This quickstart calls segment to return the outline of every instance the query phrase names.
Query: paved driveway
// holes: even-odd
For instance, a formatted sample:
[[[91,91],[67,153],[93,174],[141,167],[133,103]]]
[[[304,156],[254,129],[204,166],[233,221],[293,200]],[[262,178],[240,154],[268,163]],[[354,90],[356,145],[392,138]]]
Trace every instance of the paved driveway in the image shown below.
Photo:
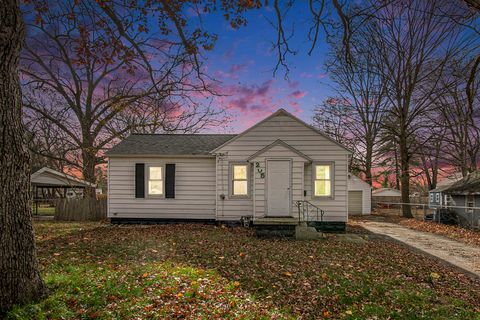
[[[413,230],[394,223],[374,221],[363,221],[359,223],[366,229],[374,233],[388,236],[403,243],[437,257],[445,261],[480,277],[480,248],[474,246],[451,240],[439,235]]]

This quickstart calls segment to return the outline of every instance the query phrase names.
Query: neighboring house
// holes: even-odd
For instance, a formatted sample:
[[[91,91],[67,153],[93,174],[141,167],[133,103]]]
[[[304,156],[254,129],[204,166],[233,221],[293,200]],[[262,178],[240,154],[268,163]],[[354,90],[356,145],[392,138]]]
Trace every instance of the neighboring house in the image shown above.
[[[349,174],[348,185],[348,215],[367,215],[371,213],[371,209],[372,189],[370,185],[361,179],[352,174]]]
[[[442,191],[445,194],[451,197],[450,210],[454,211],[459,218],[459,224],[472,227],[480,227],[480,209],[474,209],[480,207],[480,171],[471,173],[462,179],[452,184]]]
[[[66,198],[82,196],[84,188],[89,187],[95,187],[96,185],[50,168],[46,167],[33,167],[31,177],[31,185],[34,199],[46,197],[68,197]]]
[[[310,212],[315,212],[315,206],[324,211],[324,223],[344,230],[347,219],[348,199],[348,162],[351,151],[284,110],[280,110],[238,135],[214,134],[187,134],[183,135],[167,134],[150,135],[136,134],[130,136],[108,151],[108,216],[114,222],[182,221],[187,220],[233,222],[249,219],[259,223],[266,220],[274,224],[280,219],[297,223],[304,213],[303,208],[310,208]],[[306,219],[317,219],[313,216]]]
[[[447,206],[452,205],[452,199],[450,195],[444,193],[444,190],[448,189],[452,184],[462,179],[461,174],[453,174],[442,179],[437,185],[437,188],[429,191],[429,199],[428,197],[429,208],[437,208],[443,206]]]

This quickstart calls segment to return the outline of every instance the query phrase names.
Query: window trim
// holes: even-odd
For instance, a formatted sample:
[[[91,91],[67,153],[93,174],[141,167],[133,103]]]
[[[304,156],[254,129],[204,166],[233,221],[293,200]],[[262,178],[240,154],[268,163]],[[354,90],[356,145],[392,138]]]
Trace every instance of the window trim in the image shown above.
[[[475,207],[475,196],[473,195],[466,195],[465,198],[465,207],[470,207],[469,205],[470,202],[472,205],[471,207]],[[474,213],[474,209],[466,208],[465,211],[467,213],[472,214]],[[472,201],[469,201],[470,200]]]
[[[145,183],[146,197],[151,198],[165,198],[165,164],[157,164],[151,163],[153,164],[146,164],[146,171],[145,175],[146,175]],[[153,167],[161,167],[162,169],[162,180],[161,178],[162,184],[162,194],[150,194],[149,190],[150,172],[150,168]]]
[[[244,162],[241,161],[237,162],[229,162],[228,182],[229,188],[229,199],[250,199],[251,197],[251,163],[249,162]],[[235,165],[245,165],[247,169],[246,175],[247,187],[247,194],[245,195],[234,195],[233,192],[233,183],[234,179],[233,175],[234,171],[233,169]]]
[[[313,162],[311,168],[311,177],[312,199],[327,199],[331,200],[335,199],[335,162],[331,161],[332,162]],[[330,180],[330,186],[331,194],[326,196],[317,196],[315,190],[316,172],[316,166],[330,166],[330,171],[331,175]]]
[[[436,193],[435,194],[435,201],[436,203],[440,203],[440,193],[438,192]]]

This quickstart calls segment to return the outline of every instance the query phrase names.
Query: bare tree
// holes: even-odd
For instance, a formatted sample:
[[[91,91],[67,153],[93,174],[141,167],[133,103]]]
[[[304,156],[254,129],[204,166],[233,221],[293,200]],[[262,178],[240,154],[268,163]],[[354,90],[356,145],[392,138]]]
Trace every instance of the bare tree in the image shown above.
[[[476,58],[468,64],[460,61],[452,61],[448,69],[448,74],[444,75],[440,82],[442,90],[437,93],[435,97],[437,102],[435,124],[444,131],[444,145],[442,158],[444,162],[456,168],[465,176],[469,173],[475,171],[477,167],[480,154],[480,129],[479,125],[480,109],[479,103],[480,95],[479,89],[480,84],[477,77],[471,81],[469,71],[475,63]]]
[[[62,154],[60,159],[80,169],[85,180],[95,182],[95,166],[104,162],[102,151],[124,135],[141,127],[153,127],[164,132],[178,131],[191,132],[212,124],[217,124],[221,119],[222,113],[203,104],[202,97],[205,93],[214,94],[208,83],[196,55],[191,53],[192,49],[167,37],[159,38],[145,31],[146,27],[143,23],[144,16],[138,16],[135,10],[126,10],[122,7],[102,6],[100,2],[80,1],[68,1],[57,3],[50,3],[47,9],[40,12],[40,20],[28,23],[29,33],[22,55],[22,69],[24,100],[27,116],[50,122],[53,130],[44,133],[58,132],[65,140],[67,154]],[[146,110],[157,117],[147,118],[144,113],[141,120],[134,115]],[[42,137],[45,142],[50,137]],[[42,155],[53,156],[47,152]],[[132,121],[123,121],[129,117]]]
[[[36,257],[34,236],[31,218],[30,173],[30,159],[26,145],[24,129],[21,120],[22,101],[18,73],[19,54],[24,38],[25,29],[22,14],[17,0],[9,0],[0,2],[0,168],[0,298],[0,316],[15,304],[27,302],[42,297],[46,292],[46,286],[41,278]]]
[[[389,133],[388,137],[394,139],[399,148],[400,181],[402,196],[402,202],[409,203],[411,164],[416,142],[415,136],[418,130],[424,126],[423,118],[432,110],[433,104],[430,98],[438,88],[437,84],[447,62],[452,56],[455,41],[459,28],[447,18],[436,13],[456,10],[455,5],[441,1],[398,1],[377,11],[376,21],[369,30],[374,44],[373,50],[377,53],[374,58],[388,86],[387,96],[389,105],[389,111],[383,126]],[[406,205],[403,209],[403,216],[412,217],[410,206]]]
[[[341,123],[342,129],[343,138],[335,138],[340,142],[349,141],[348,145],[355,151],[354,158],[357,170],[364,174],[367,182],[372,185],[372,170],[378,151],[380,133],[382,128],[382,120],[385,108],[386,83],[382,74],[378,72],[373,56],[375,54],[370,48],[369,37],[365,36],[365,25],[356,27],[356,31],[350,39],[350,58],[346,59],[344,52],[344,44],[332,41],[332,54],[327,65],[338,95],[338,99],[329,99],[322,107],[315,110],[314,120],[335,112],[337,117],[344,119]],[[355,26],[356,20],[352,20],[352,25]],[[367,23],[361,19],[358,23]]]

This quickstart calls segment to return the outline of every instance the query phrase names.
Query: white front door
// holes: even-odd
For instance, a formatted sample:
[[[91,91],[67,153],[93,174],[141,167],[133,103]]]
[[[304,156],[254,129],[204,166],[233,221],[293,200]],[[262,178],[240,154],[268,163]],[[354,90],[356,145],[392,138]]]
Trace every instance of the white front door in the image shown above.
[[[267,160],[267,212],[268,216],[290,216],[291,201],[290,200],[290,167],[290,161],[286,160]]]

